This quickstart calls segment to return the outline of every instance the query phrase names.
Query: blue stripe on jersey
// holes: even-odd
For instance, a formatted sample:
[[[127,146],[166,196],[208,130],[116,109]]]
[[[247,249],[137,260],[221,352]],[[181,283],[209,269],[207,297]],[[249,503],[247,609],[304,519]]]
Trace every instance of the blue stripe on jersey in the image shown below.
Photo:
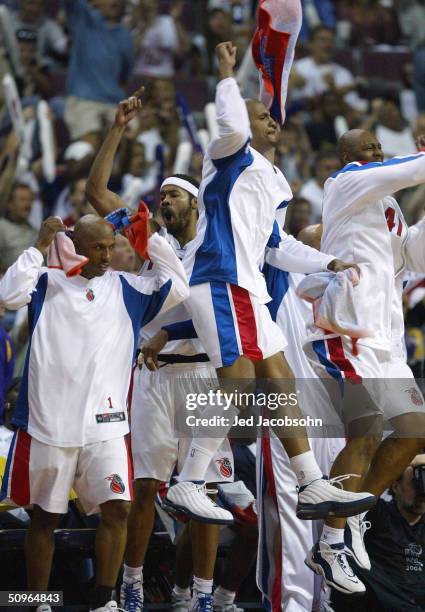
[[[244,170],[253,163],[253,156],[245,144],[244,147],[232,155],[221,159],[212,160],[217,170],[213,178],[205,189],[203,197],[206,227],[202,245],[198,249],[195,255],[195,260],[189,284],[194,285],[212,281],[227,282],[238,285],[237,265],[230,207],[231,192],[236,182]]]
[[[277,210],[283,209],[287,207],[289,205],[289,201],[285,201],[281,202],[277,208]]]
[[[227,285],[225,282],[214,282],[210,282],[212,302],[217,326],[217,332],[219,341],[221,357],[223,366],[228,366],[233,364],[240,355],[235,329],[235,325],[229,297]]]
[[[272,232],[269,238],[266,246],[270,248],[277,248],[281,241],[281,237],[279,229],[279,226],[276,220],[275,220],[273,225]]]
[[[268,292],[273,301],[267,303],[267,306],[270,312],[272,319],[276,322],[278,310],[289,288],[289,273],[279,269],[266,263],[263,269],[263,273],[265,278]]]
[[[138,337],[140,328],[150,322],[160,311],[170,291],[172,283],[171,279],[164,283],[160,289],[150,294],[143,294],[130,285],[126,279],[120,275],[120,279],[122,287],[124,303],[132,323],[134,335],[134,356],[137,349]]]
[[[7,495],[8,484],[10,476],[10,470],[13,454],[16,444],[19,431],[18,429],[14,434],[12,440],[9,450],[3,476],[1,489],[0,494],[0,501],[2,501]]]
[[[17,400],[16,407],[12,420],[13,424],[27,431],[29,410],[28,391],[28,386],[29,364],[33,334],[43,306],[47,289],[48,281],[48,275],[46,271],[40,276],[28,307],[29,333],[29,341],[22,380]]]
[[[350,171],[359,171],[374,168],[380,167],[384,167],[406,163],[413,160],[417,159],[421,154],[417,154],[400,158],[393,158],[384,162],[371,162],[366,164],[358,165],[355,161],[348,164],[343,168],[332,175],[331,174],[331,178],[336,178],[339,174],[344,173]]]

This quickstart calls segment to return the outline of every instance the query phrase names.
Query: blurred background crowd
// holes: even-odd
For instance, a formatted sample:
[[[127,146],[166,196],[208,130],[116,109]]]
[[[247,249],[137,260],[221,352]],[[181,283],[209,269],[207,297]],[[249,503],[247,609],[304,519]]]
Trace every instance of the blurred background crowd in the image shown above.
[[[110,186],[132,207],[143,197],[154,211],[159,183],[168,172],[186,172],[200,179],[203,151],[214,131],[213,104],[216,75],[214,48],[220,41],[233,40],[238,47],[238,81],[245,97],[258,97],[257,73],[250,55],[250,41],[255,28],[256,0],[8,0],[0,3],[0,135],[0,272],[4,271],[36,238],[41,221],[49,215],[60,215],[69,226],[92,209],[85,199],[85,183],[91,163],[114,115],[116,104],[144,84],[143,109],[126,132],[115,163]],[[281,133],[276,162],[290,182],[295,197],[288,210],[286,230],[296,236],[305,225],[320,222],[324,181],[340,167],[336,147],[338,137],[348,128],[361,127],[375,130],[387,157],[415,152],[415,135],[425,132],[425,2],[421,0],[302,0],[304,18],[289,86],[286,123]],[[406,295],[407,341],[410,363],[422,375],[424,348],[423,332],[425,284],[422,278],[412,278]],[[6,313],[1,322],[11,334],[15,349],[15,376],[21,374],[27,333],[26,315]],[[410,225],[423,216],[425,186],[403,192],[399,200]],[[120,236],[113,263],[114,269],[135,271],[138,264],[125,238]],[[23,106],[21,121],[8,112],[6,74],[13,76]]]

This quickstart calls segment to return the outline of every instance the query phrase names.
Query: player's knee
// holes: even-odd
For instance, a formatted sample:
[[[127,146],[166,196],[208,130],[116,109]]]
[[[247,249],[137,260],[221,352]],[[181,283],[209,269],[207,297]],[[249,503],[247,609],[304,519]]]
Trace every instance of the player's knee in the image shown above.
[[[127,501],[121,500],[112,500],[100,505],[101,511],[102,521],[104,524],[116,526],[126,524],[131,507],[131,503]]]
[[[134,486],[134,504],[140,507],[149,504],[153,504],[156,496],[158,492],[162,482],[155,479],[147,479],[143,478],[137,480]]]
[[[59,514],[52,513],[44,511],[41,507],[35,505],[32,512],[31,521],[31,528],[46,531],[53,531],[57,526],[59,522],[60,516]]]
[[[412,439],[412,444],[414,444],[413,439],[418,440],[418,444],[423,446],[425,437],[425,413],[414,412],[401,415],[392,420],[391,423],[393,425],[395,433]]]
[[[376,448],[382,440],[383,430],[383,417],[379,414],[354,420],[348,425],[348,437],[350,441],[357,439],[359,444],[366,449],[367,448],[377,449]]]

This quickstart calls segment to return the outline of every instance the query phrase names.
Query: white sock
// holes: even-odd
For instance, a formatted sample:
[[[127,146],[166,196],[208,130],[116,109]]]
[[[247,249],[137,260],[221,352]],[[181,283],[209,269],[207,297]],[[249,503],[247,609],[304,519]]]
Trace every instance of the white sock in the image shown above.
[[[324,541],[329,545],[343,543],[344,541],[344,529],[334,528],[324,524],[322,534],[320,539]]]
[[[213,579],[209,580],[203,579],[196,576],[194,576],[193,581],[193,591],[199,593],[208,594],[212,594]]]
[[[230,591],[219,586],[215,590],[213,600],[214,605],[222,607],[233,604],[236,596],[236,592]]]
[[[313,452],[310,450],[290,458],[291,467],[295,474],[299,484],[299,486],[304,486],[315,480],[322,478],[322,472],[318,465]]]
[[[191,594],[190,591],[190,587],[184,588],[182,588],[175,584],[173,588],[173,594],[179,599],[190,599]]]
[[[143,565],[139,567],[133,567],[129,566],[124,563],[124,569],[123,580],[127,583],[133,583],[139,581],[143,584],[143,575],[142,571],[143,569]]]

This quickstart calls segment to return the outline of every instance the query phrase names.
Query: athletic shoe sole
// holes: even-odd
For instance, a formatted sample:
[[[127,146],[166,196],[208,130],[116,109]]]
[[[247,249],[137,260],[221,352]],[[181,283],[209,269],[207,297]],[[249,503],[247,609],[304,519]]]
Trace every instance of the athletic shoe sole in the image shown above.
[[[172,512],[177,512],[197,521],[204,523],[212,524],[225,525],[231,525],[234,523],[234,519],[221,519],[211,518],[199,515],[191,511],[185,507],[179,505],[169,501],[170,500],[165,499],[162,503],[163,509],[168,509]]]
[[[341,502],[327,501],[316,504],[312,504],[299,502],[296,511],[296,516],[300,519],[305,520],[324,519],[328,517],[332,517],[345,518],[362,513],[370,509],[376,504],[377,499],[375,496],[371,496],[364,499],[345,503]]]
[[[366,591],[356,592],[346,589],[338,584],[330,580],[326,577],[325,572],[321,565],[314,561],[312,555],[312,551],[310,550],[304,562],[312,571],[318,575],[322,576],[326,584],[327,585],[345,594],[347,594],[353,597],[361,597],[365,595]]]

